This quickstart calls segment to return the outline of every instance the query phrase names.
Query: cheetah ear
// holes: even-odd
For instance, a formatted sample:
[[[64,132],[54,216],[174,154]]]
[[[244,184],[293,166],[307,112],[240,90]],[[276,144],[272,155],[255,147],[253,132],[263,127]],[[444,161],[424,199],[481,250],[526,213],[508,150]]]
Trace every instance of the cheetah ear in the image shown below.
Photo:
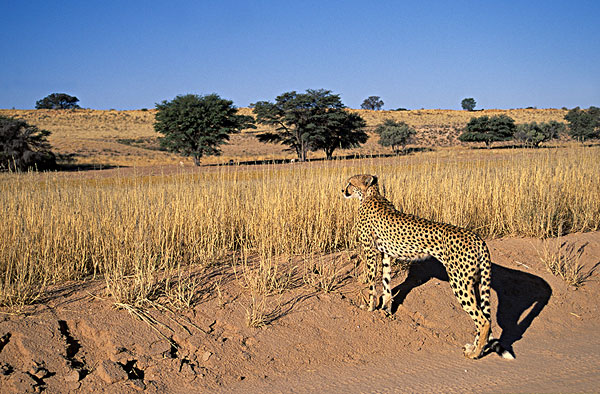
[[[367,186],[372,186],[377,184],[378,183],[378,179],[377,176],[373,175],[369,175],[366,180],[366,182],[365,182]]]

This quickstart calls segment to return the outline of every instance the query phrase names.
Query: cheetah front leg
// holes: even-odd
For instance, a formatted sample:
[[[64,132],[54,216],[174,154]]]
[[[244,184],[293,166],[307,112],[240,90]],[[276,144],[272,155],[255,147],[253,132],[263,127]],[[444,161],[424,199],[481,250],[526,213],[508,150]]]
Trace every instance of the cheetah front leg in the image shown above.
[[[377,256],[379,252],[373,248],[370,242],[363,240],[364,257],[365,257],[367,269],[367,280],[369,287],[369,305],[368,310],[373,311],[377,308],[378,304],[377,290],[375,284],[375,279],[377,271]]]
[[[369,305],[368,310],[373,311],[377,308],[379,299],[378,299],[376,287],[375,283],[375,279],[377,271],[377,252],[371,248],[366,254],[368,271],[367,276],[369,287]]]

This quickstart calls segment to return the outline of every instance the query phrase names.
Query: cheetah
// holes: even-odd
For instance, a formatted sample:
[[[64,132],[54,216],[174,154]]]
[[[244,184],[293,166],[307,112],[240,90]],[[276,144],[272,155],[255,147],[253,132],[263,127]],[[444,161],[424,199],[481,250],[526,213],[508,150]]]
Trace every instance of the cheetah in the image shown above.
[[[413,260],[432,255],[445,266],[451,287],[463,309],[468,313],[475,323],[477,331],[474,343],[465,345],[463,349],[466,358],[477,359],[488,349],[496,352],[505,358],[513,358],[512,354],[501,347],[499,343],[491,337],[490,294],[491,278],[491,262],[488,249],[484,241],[471,231],[447,224],[434,222],[397,211],[391,202],[382,196],[379,191],[377,177],[373,175],[356,175],[349,178],[345,187],[342,191],[346,198],[358,198],[360,204],[357,224],[360,242],[364,250],[368,269],[367,276],[369,287],[369,311],[375,310],[379,301],[375,285],[378,255],[382,257],[383,295],[381,308],[387,313],[391,313],[392,297],[390,284],[391,258],[403,260]]]

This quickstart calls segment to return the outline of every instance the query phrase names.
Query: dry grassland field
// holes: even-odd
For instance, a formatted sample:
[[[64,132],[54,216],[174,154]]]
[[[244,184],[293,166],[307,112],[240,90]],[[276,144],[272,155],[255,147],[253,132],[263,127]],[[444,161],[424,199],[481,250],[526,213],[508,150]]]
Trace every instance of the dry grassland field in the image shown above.
[[[52,132],[49,140],[58,154],[71,155],[76,164],[91,165],[96,168],[111,166],[144,166],[178,164],[182,162],[188,165],[192,165],[192,160],[158,150],[159,146],[157,138],[161,135],[154,131],[153,125],[155,110],[112,111],[90,110],[0,110],[0,115],[17,117],[23,119],[29,123]],[[434,146],[452,146],[459,145],[457,138],[461,130],[473,116],[506,114],[514,119],[516,123],[545,122],[552,120],[564,122],[565,110],[551,109],[518,109],[516,110],[490,110],[473,112],[445,110],[385,111],[351,110],[360,114],[367,122],[368,131],[371,131],[386,119],[406,122],[418,131],[413,146],[429,147]],[[246,130],[231,137],[231,144],[223,146],[223,155],[219,157],[207,157],[201,161],[206,164],[212,164],[261,160],[290,159],[295,157],[294,153],[288,152],[281,145],[260,143],[254,136],[269,129],[259,125],[257,129]],[[371,137],[367,143],[359,149],[335,151],[334,155],[341,156],[354,154],[373,155],[392,153],[389,148],[384,148],[377,144],[377,138],[370,132]],[[324,158],[322,151],[308,154],[310,158]],[[250,116],[253,112],[247,108],[240,108],[239,113]]]
[[[157,134],[152,127],[155,111],[32,111],[0,110],[1,115],[16,116],[51,132],[50,141],[57,153],[72,156],[73,164],[100,170],[36,173],[0,173],[0,392],[201,392],[295,392],[595,392],[600,385],[599,284],[596,268],[600,262],[600,146],[561,141],[538,149],[513,148],[476,149],[457,143],[457,136],[473,114],[465,111],[359,111],[371,130],[386,118],[405,121],[418,130],[413,149],[409,155],[393,156],[372,137],[361,149],[335,152],[336,157],[354,155],[364,158],[300,163],[246,165],[242,162],[293,158],[281,146],[261,144],[254,138],[261,128],[233,136],[220,157],[203,159],[204,166],[194,167],[188,159],[158,150]],[[357,173],[378,174],[383,194],[401,211],[471,229],[487,240],[492,256],[492,317],[494,335],[517,356],[512,362],[490,354],[477,361],[465,360],[459,348],[474,337],[472,323],[452,294],[445,271],[437,260],[393,264],[392,286],[395,299],[391,316],[363,309],[366,293],[356,230],[357,202],[341,197],[345,179]],[[563,120],[564,110],[479,111],[476,115],[506,113],[518,122]],[[309,158],[323,159],[317,151]]]

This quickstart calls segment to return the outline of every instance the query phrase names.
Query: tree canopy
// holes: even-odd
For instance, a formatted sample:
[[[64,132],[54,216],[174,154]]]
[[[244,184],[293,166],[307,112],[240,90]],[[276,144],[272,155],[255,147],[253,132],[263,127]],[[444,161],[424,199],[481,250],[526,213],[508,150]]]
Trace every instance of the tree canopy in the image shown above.
[[[44,98],[37,101],[35,105],[35,109],[74,109],[81,107],[77,104],[80,101],[77,97],[69,95],[65,93],[52,93]]]
[[[274,126],[277,131],[260,133],[257,137],[261,142],[278,143],[289,146],[290,150],[295,151],[300,161],[305,161],[307,157],[307,152],[323,148],[328,158],[332,157],[333,151],[337,148],[349,148],[366,141],[367,137],[362,129],[365,125],[364,121],[359,115],[346,112],[339,96],[328,90],[320,89],[316,90],[308,89],[305,94],[294,91],[284,93],[275,98],[275,102],[260,101],[252,105],[258,123]]]
[[[369,96],[369,97],[365,99],[361,105],[362,110],[363,109],[374,110],[379,110],[383,107],[384,103],[379,96]]]
[[[564,116],[568,123],[568,134],[573,138],[579,141],[583,142],[589,139],[593,139],[600,138],[600,108],[592,106],[586,110],[583,110],[578,107],[572,109]]]
[[[490,117],[486,115],[481,117],[473,117],[466,126],[465,131],[458,137],[460,141],[467,142],[485,142],[486,146],[490,147],[491,143],[495,141],[506,141],[512,139],[516,130],[516,127],[513,119],[506,115],[505,114]]]
[[[164,135],[160,140],[161,145],[168,150],[186,156],[191,156],[197,166],[203,156],[220,155],[219,146],[228,142],[230,133],[236,133],[246,128],[254,128],[254,122],[252,116],[238,115],[232,101],[220,98],[217,94],[202,96],[189,94],[175,97],[172,101],[165,101],[156,105],[157,111],[154,127],[156,131]]]
[[[472,111],[474,110],[476,106],[476,102],[474,98],[466,98],[462,100],[461,105],[463,109],[468,111]]]
[[[391,119],[387,119],[375,129],[375,133],[379,134],[379,144],[386,147],[391,147],[394,152],[398,154],[405,149],[406,144],[410,142],[411,138],[416,134],[416,130],[404,122],[397,122]]]
[[[546,123],[539,123],[535,122],[522,124],[517,125],[516,131],[514,135],[514,139],[532,147],[539,147],[541,143],[549,141],[558,138],[559,134],[565,131],[565,124],[554,121],[551,121]]]
[[[46,130],[40,130],[36,126],[30,125],[23,120],[0,115],[0,170],[23,171],[30,169],[44,170],[56,167],[56,157],[51,151],[51,147],[46,138],[51,134]]]
[[[350,113],[342,109],[329,109],[322,114],[317,116],[318,118],[316,122],[317,126],[311,148],[313,150],[322,149],[325,153],[328,160],[332,159],[335,149],[348,149],[357,147],[368,140],[368,136],[364,130],[366,126],[366,121],[359,115],[355,113]]]

